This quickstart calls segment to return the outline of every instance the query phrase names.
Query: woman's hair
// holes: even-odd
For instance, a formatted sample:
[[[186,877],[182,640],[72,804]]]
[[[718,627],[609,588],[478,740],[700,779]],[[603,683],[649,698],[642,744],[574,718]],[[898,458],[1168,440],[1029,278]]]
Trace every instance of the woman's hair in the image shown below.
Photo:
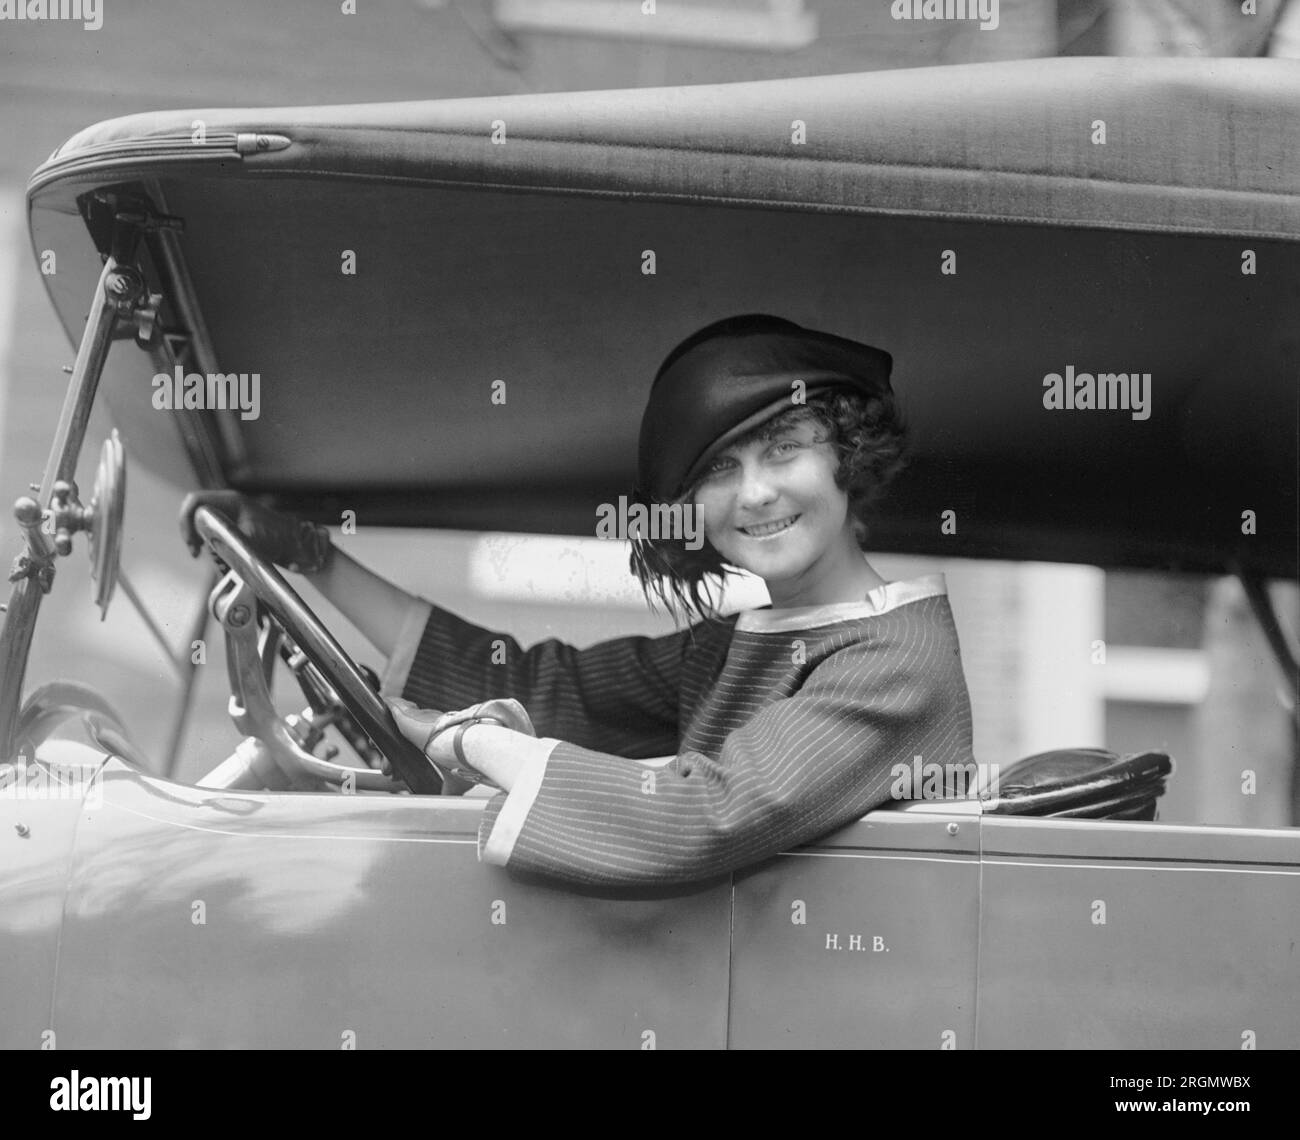
[[[891,482],[907,465],[907,425],[891,392],[872,397],[844,387],[812,393],[804,403],[780,412],[731,444],[738,447],[757,439],[765,439],[795,424],[811,421],[818,426],[817,442],[831,442],[839,459],[834,482],[849,498],[848,508],[859,547],[866,547],[869,517]],[[696,614],[705,620],[718,618],[718,593],[727,575],[735,573],[705,538],[699,550],[688,549],[683,538],[634,538],[630,562],[651,607],[660,604],[678,619]],[[683,494],[681,502],[693,503],[694,485]]]

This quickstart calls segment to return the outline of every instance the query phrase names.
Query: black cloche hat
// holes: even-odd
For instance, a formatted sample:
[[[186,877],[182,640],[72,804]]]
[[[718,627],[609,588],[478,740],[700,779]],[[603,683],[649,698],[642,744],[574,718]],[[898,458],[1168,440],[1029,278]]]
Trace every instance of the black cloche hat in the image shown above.
[[[889,393],[892,358],[885,350],[801,326],[792,321],[765,314],[744,314],[712,323],[684,340],[670,352],[658,370],[641,423],[638,456],[637,497],[648,502],[672,502],[692,486],[715,456],[736,440],[777,413],[801,403],[803,395],[841,385],[874,397]]]

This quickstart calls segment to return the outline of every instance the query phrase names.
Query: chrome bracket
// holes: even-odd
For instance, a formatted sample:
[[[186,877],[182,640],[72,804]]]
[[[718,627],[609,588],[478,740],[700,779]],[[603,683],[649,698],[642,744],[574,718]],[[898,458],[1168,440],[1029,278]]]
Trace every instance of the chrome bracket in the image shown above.
[[[70,555],[72,548],[72,536],[79,531],[90,530],[94,513],[93,508],[83,507],[79,500],[76,483],[60,480],[54,483],[46,524],[53,533],[55,552],[62,556]]]
[[[348,767],[318,758],[302,746],[306,740],[320,740],[320,727],[313,724],[309,716],[283,718],[276,709],[269,692],[268,677],[275,655],[279,633],[267,622],[259,629],[257,597],[250,587],[233,571],[227,571],[210,595],[210,611],[225,633],[231,694],[229,712],[239,731],[260,740],[293,787],[302,790],[321,790],[342,787],[346,790],[397,792],[405,785],[380,771]]]
[[[242,132],[236,134],[236,151],[243,157],[251,154],[273,152],[283,150],[289,147],[291,141],[288,137],[277,134]]]
[[[8,579],[11,584],[28,577],[34,579],[46,595],[51,591],[54,575],[53,563],[32,558],[25,553],[17,556],[12,564]]]
[[[54,562],[55,554],[54,548],[43,528],[43,513],[38,503],[28,496],[22,496],[15,502],[14,515],[26,539],[26,549],[14,559],[8,578],[10,584],[28,578],[35,580],[45,595],[50,592],[55,572]]]

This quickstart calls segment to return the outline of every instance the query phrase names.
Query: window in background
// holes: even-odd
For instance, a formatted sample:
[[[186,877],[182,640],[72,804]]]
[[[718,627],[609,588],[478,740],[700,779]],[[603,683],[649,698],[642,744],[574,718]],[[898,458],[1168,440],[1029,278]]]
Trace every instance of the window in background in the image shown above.
[[[640,0],[495,0],[495,21],[506,30],[570,33],[771,50],[793,50],[807,46],[817,39],[817,16],[806,10],[804,0],[655,0],[652,13]]]
[[[1124,753],[1152,748],[1170,752],[1177,766],[1159,810],[1164,822],[1267,827],[1294,826],[1291,788],[1296,776],[1295,752],[1281,673],[1239,584],[1230,577],[1111,571],[1105,577],[1105,665],[1097,671],[1105,707],[1107,746]],[[1276,597],[1284,626],[1294,622],[1296,590],[1283,584]]]

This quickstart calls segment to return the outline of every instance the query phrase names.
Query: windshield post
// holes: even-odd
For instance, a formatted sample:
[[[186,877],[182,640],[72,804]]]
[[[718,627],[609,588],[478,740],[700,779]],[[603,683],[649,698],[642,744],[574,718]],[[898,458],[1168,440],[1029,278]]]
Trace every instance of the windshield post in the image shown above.
[[[1291,826],[1300,826],[1300,662],[1291,641],[1283,627],[1264,575],[1237,562],[1234,566],[1234,572],[1244,591],[1255,617],[1261,626],[1278,665],[1285,678],[1291,731],[1292,768],[1291,777]]]
[[[57,483],[73,484],[77,464],[102,371],[119,319],[131,319],[148,297],[141,271],[109,256],[97,283],[53,441],[36,500],[22,495],[13,509],[25,536],[24,547],[14,563],[8,579],[14,584],[0,637],[0,757],[12,756],[26,665],[42,596],[52,587],[57,549],[39,530],[41,516],[50,508]]]

